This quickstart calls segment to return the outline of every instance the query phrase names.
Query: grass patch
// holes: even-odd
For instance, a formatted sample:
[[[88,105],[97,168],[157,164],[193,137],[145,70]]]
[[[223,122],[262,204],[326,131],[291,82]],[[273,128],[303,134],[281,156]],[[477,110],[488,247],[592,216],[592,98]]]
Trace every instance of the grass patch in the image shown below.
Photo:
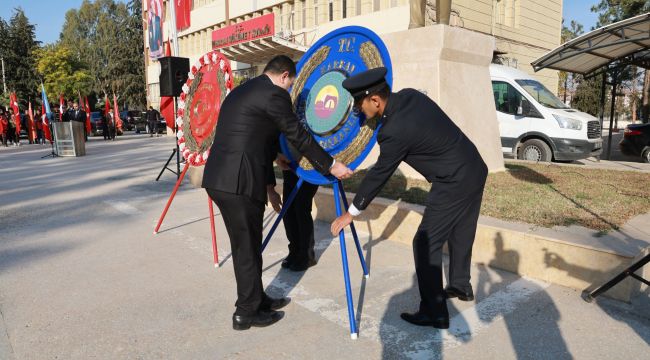
[[[481,210],[481,214],[504,220],[522,222],[545,227],[577,225],[593,229],[603,234],[613,229],[617,229],[634,216],[650,212],[650,174],[637,172],[619,171],[562,166],[554,164],[520,164],[506,163],[506,171],[488,176]],[[431,185],[425,181],[410,179],[396,173],[378,195],[390,199],[400,199],[409,203],[424,204]],[[355,193],[366,171],[358,171],[352,178],[344,181],[345,190]]]

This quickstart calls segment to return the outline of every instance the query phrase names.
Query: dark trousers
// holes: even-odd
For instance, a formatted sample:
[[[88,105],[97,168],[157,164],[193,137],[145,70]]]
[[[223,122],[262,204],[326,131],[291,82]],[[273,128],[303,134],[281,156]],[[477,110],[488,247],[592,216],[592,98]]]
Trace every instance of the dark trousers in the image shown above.
[[[307,265],[309,261],[315,259],[314,246],[314,228],[313,219],[311,214],[312,208],[312,201],[319,187],[304,181],[299,191],[285,214],[283,221],[287,237],[289,241],[289,253],[288,258],[290,262],[299,266]],[[299,180],[293,171],[283,171],[283,199],[287,199]]]
[[[483,189],[477,190],[460,199],[449,199],[445,201],[441,197],[450,197],[450,193],[436,187],[434,183],[430,192],[423,218],[414,238],[413,247],[416,272],[421,300],[420,305],[420,311],[436,317],[448,316],[446,298],[443,287],[442,258],[443,243],[448,242],[450,264],[449,265],[449,284],[459,289],[468,289],[470,277],[471,255],[482,199]]]
[[[263,219],[265,205],[261,202],[254,200],[247,196],[228,193],[212,189],[206,189],[207,193],[220,209],[230,240],[232,256],[237,287],[236,315],[250,316],[256,313],[265,297],[261,276],[262,272],[262,259],[261,250]]]
[[[156,136],[158,131],[157,126],[157,121],[149,121],[148,124],[149,130],[149,134],[156,134]]]

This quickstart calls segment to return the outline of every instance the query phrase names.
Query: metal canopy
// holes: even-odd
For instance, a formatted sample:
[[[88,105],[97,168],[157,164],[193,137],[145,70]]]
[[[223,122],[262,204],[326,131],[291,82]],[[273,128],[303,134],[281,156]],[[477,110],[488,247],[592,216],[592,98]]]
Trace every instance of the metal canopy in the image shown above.
[[[264,63],[268,61],[273,57],[277,55],[286,55],[293,59],[299,58],[307,51],[307,47],[295,43],[275,36],[249,41],[217,49],[225,55],[230,60],[250,64]]]
[[[641,15],[599,28],[565,43],[531,63],[535,71],[547,68],[582,74],[587,74],[617,60],[622,63],[637,65],[646,68],[650,68],[650,13]]]

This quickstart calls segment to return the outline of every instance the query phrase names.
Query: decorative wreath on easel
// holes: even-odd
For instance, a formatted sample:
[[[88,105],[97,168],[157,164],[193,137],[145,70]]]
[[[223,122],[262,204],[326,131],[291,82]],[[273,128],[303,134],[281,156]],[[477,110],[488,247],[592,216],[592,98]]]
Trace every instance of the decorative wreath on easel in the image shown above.
[[[211,51],[200,58],[188,74],[188,79],[183,86],[179,101],[176,122],[179,130],[177,134],[179,149],[186,161],[193,166],[200,166],[206,163],[215,135],[216,127],[222,102],[233,88],[233,81],[230,63],[224,55],[217,51]]]

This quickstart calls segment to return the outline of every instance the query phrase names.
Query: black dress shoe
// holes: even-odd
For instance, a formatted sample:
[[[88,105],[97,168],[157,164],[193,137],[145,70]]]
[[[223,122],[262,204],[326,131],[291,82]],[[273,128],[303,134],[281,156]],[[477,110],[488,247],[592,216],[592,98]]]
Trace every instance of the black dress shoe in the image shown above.
[[[474,299],[473,291],[472,291],[471,287],[467,290],[461,290],[457,288],[450,286],[446,286],[445,291],[448,299],[449,298],[453,298],[457,297],[459,300],[464,301],[473,301]]]
[[[290,258],[288,257],[282,261],[281,266],[283,268],[290,268],[290,267],[292,264],[292,262]]]
[[[272,311],[258,311],[257,314],[249,316],[239,315],[233,314],[232,320],[233,322],[233,330],[246,330],[253,326],[256,327],[265,327],[273,324],[280,320],[284,316],[284,312]]]
[[[293,263],[289,266],[289,270],[296,272],[300,272],[305,271],[310,267],[314,266],[318,263],[315,259],[311,259],[306,263]]]
[[[433,317],[424,313],[420,312],[412,313],[402,313],[401,316],[402,319],[412,324],[419,326],[431,326],[435,328],[442,329],[449,329],[449,317]]]
[[[261,303],[259,310],[264,311],[276,310],[280,309],[287,305],[291,302],[291,298],[287,297],[279,298],[277,299],[269,297],[265,297],[267,298]]]

